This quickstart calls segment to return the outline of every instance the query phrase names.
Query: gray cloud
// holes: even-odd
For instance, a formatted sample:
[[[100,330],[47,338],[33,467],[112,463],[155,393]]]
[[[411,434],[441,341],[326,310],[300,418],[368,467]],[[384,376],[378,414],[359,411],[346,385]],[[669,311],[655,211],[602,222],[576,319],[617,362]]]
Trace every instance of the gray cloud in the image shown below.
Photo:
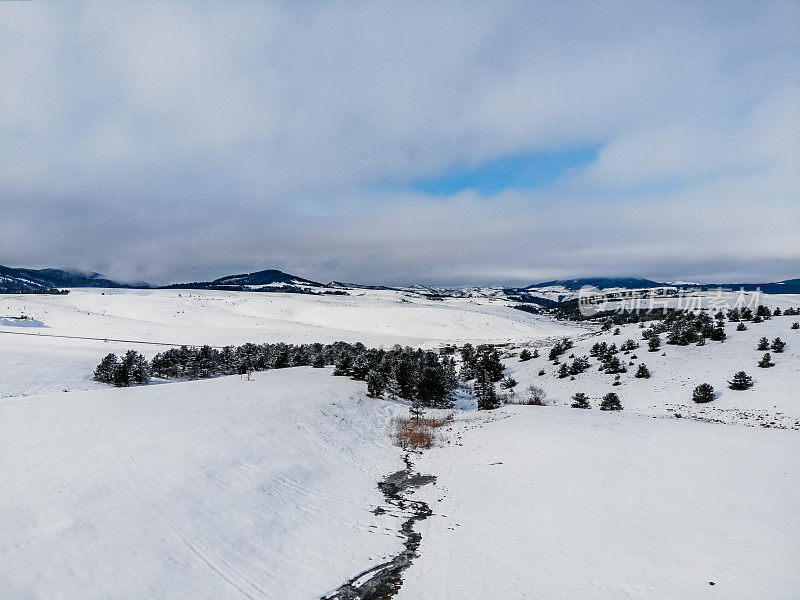
[[[800,3],[587,4],[523,3],[350,3],[337,5],[237,2],[217,6],[203,3],[86,3],[63,5],[0,2],[0,264],[92,268],[116,277],[168,281],[275,267],[316,278],[390,282],[522,281],[566,275],[629,274],[668,278],[772,279],[796,275],[800,269],[800,51],[796,38]],[[401,191],[404,183],[459,165],[472,166],[515,152],[549,151],[589,144],[600,146],[599,159],[584,172],[569,175],[546,189],[481,197],[469,192],[443,198]]]

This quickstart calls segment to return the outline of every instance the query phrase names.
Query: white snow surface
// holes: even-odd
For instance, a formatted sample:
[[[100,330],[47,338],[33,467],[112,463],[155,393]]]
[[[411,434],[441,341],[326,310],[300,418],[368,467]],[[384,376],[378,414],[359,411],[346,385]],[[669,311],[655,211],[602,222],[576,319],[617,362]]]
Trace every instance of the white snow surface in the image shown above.
[[[506,301],[486,299],[450,299],[435,301],[393,290],[359,290],[354,296],[315,296],[303,294],[178,290],[132,290],[89,288],[71,290],[68,295],[0,295],[0,315],[26,315],[45,324],[44,328],[24,328],[0,325],[0,398],[50,391],[94,389],[102,386],[90,380],[94,368],[106,353],[135,349],[149,358],[173,345],[213,345],[274,342],[301,343],[361,342],[371,347],[402,345],[434,347],[447,343],[531,341],[586,332],[585,328],[509,308]]]
[[[635,598],[659,599],[797,599],[800,585],[800,444],[797,433],[626,414],[552,407],[519,406],[460,416],[454,423],[443,447],[431,449],[415,461],[420,472],[438,474],[437,484],[420,489],[414,497],[428,501],[435,515],[417,525],[423,537],[419,556],[407,571],[397,600],[478,598],[487,599],[611,600]]]
[[[637,324],[621,325],[619,335],[614,335],[613,330],[576,339],[575,346],[560,357],[560,362],[570,364],[570,355],[590,357],[590,370],[570,378],[558,378],[558,366],[547,360],[549,347],[540,348],[540,357],[521,363],[516,356],[505,360],[506,374],[518,380],[515,394],[523,396],[528,385],[534,384],[544,389],[551,403],[569,407],[573,393],[585,392],[596,409],[604,393],[613,392],[618,393],[625,410],[647,415],[673,415],[678,413],[685,417],[721,420],[725,422],[756,426],[784,427],[800,430],[800,330],[791,329],[791,324],[800,320],[799,316],[778,316],[760,323],[746,322],[747,331],[736,331],[736,323],[726,322],[726,338],[724,342],[707,341],[704,346],[679,346],[666,344],[666,334],[661,334],[662,346],[657,352],[650,352]],[[590,355],[591,346],[598,341],[621,346],[628,338],[642,346],[626,354],[621,352],[617,355],[629,371],[620,375],[621,386],[612,386],[615,376],[598,371],[599,361]],[[756,365],[765,353],[756,349],[760,337],[766,337],[770,343],[779,336],[787,345],[783,354],[770,351],[775,367],[761,369]],[[711,383],[717,394],[716,400],[705,404],[695,404],[692,399],[692,390],[701,383]],[[728,390],[727,383],[735,373],[743,370],[755,380],[755,386],[745,391]],[[644,363],[652,374],[650,379],[641,379],[634,377],[638,366]],[[544,370],[546,375],[538,376],[539,370]]]
[[[92,370],[105,353],[136,349],[150,357],[168,347],[144,342],[224,345],[257,342],[361,341],[370,346],[505,342],[507,373],[517,379],[517,395],[533,382],[547,391],[549,407],[509,406],[483,414],[460,409],[452,425],[441,429],[441,446],[414,458],[416,469],[439,478],[415,494],[428,502],[435,515],[415,525],[423,540],[398,596],[405,600],[546,598],[550,599],[797,598],[800,594],[800,354],[800,331],[789,328],[800,317],[776,317],[739,332],[728,322],[726,341],[648,351],[637,324],[622,326],[620,335],[509,309],[501,298],[472,297],[433,301],[409,292],[364,289],[352,297],[206,291],[81,289],[64,296],[0,296],[0,315],[28,315],[46,327],[0,327],[0,599],[195,598],[317,598],[401,550],[398,515],[371,512],[385,503],[376,483],[403,466],[399,449],[390,447],[386,430],[391,416],[408,413],[404,404],[365,398],[365,384],[330,375],[330,369],[295,368],[256,373],[254,383],[235,377],[117,389],[91,381]],[[595,341],[620,344],[630,338],[643,345],[618,386],[596,366],[572,379],[560,379],[546,355],[554,340],[565,335],[576,342],[567,355],[586,356]],[[783,338],[787,351],[772,354],[774,368],[758,369],[758,338]],[[742,369],[757,380],[751,391],[729,391],[725,382]],[[694,405],[690,391],[706,381],[720,394],[710,404]],[[610,414],[596,410],[602,394],[618,392],[625,411]],[[577,390],[590,395],[593,411],[567,408]],[[762,296],[763,304],[800,307],[800,297]],[[521,364],[516,356],[523,347],[540,347],[541,357]],[[651,379],[633,377],[640,362],[650,367]],[[462,394],[459,409],[473,406]]]
[[[52,394],[0,400],[0,597],[7,599],[269,598],[282,600],[319,597],[367,567],[399,551],[398,518],[388,513],[377,516],[370,511],[384,502],[375,481],[403,467],[400,454],[385,437],[386,420],[401,406],[364,397],[363,384],[332,376],[330,369],[297,368],[258,373],[252,383],[236,377],[144,387]]]

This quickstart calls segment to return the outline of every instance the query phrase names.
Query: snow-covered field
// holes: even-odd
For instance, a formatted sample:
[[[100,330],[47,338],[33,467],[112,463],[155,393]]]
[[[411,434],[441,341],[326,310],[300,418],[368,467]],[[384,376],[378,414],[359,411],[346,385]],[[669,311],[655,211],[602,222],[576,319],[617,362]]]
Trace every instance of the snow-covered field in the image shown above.
[[[432,508],[433,516],[414,525],[422,535],[419,555],[405,573],[399,599],[613,598],[796,598],[800,593],[800,376],[800,331],[789,328],[799,317],[777,317],[738,333],[729,323],[726,341],[648,351],[637,325],[623,326],[620,335],[511,309],[502,298],[454,298],[436,301],[406,292],[365,290],[352,297],[206,291],[84,289],[62,296],[0,296],[0,317],[30,316],[43,326],[0,326],[0,598],[116,598],[318,598],[401,549],[400,517],[387,506],[376,482],[403,467],[403,453],[388,443],[389,418],[407,412],[406,404],[366,398],[364,384],[305,367],[256,373],[254,383],[235,377],[116,390],[91,381],[92,370],[105,353],[136,349],[149,357],[171,344],[361,341],[374,346],[510,342],[512,355],[527,346],[541,348],[542,356],[521,364],[515,355],[503,359],[520,395],[533,382],[546,390],[550,406],[509,406],[490,412],[458,411],[452,425],[441,429],[441,446],[413,458],[416,469],[439,479],[415,493]],[[595,341],[620,344],[630,338],[642,344],[618,387],[596,365],[571,381],[546,360],[548,343],[567,335],[576,342],[566,355],[586,356]],[[756,367],[758,339],[781,337],[788,345],[769,370]],[[712,383],[720,395],[710,404],[694,405],[691,390],[701,382]],[[757,380],[751,391],[728,391],[725,381],[742,369]],[[598,412],[599,396],[616,391],[625,409],[620,413]],[[575,391],[590,395],[593,411],[567,408]],[[761,298],[766,305],[800,306],[798,296]],[[635,379],[635,367],[644,361],[652,378]]]
[[[37,395],[0,401],[0,557],[0,597],[5,599],[40,598],[73,600],[81,598],[259,598],[296,599],[315,598],[400,548],[395,516],[370,512],[384,500],[374,482],[403,466],[401,456],[384,435],[387,420],[400,406],[364,398],[362,384],[330,376],[330,370],[295,369],[257,373],[253,383],[237,377],[135,388]]]
[[[93,389],[100,386],[91,381],[91,372],[104,354],[135,348],[149,358],[172,345],[237,345],[247,342],[328,343],[340,340],[390,348],[395,344],[432,347],[451,342],[493,342],[528,341],[586,332],[584,328],[553,321],[508,307],[507,302],[489,299],[449,299],[437,302],[417,295],[388,290],[359,290],[352,296],[316,296],[297,294],[179,290],[129,290],[88,288],[71,290],[68,295],[0,295],[0,316],[15,317],[23,314],[42,323],[44,327],[22,327],[0,324],[0,397],[47,391]],[[135,341],[167,344],[136,344]]]
[[[49,334],[145,340],[172,344],[217,345],[283,341],[289,343],[348,341],[360,341],[368,345],[394,345],[429,346],[452,341],[502,342],[572,333],[575,328],[568,324],[554,323],[544,318],[509,308],[507,301],[482,298],[454,298],[431,300],[419,295],[391,290],[356,290],[349,296],[317,296],[298,294],[180,290],[119,290],[88,288],[72,290],[64,296],[30,295],[0,295],[0,315],[14,316],[23,313],[44,323]]]
[[[567,408],[523,406],[466,415],[456,421],[445,446],[426,452],[416,465],[422,472],[438,474],[437,485],[423,488],[416,495],[427,500],[436,514],[418,525],[423,538],[420,556],[409,569],[398,599],[438,598],[545,598],[553,600],[676,599],[793,599],[800,589],[800,445],[797,432],[769,430]]]

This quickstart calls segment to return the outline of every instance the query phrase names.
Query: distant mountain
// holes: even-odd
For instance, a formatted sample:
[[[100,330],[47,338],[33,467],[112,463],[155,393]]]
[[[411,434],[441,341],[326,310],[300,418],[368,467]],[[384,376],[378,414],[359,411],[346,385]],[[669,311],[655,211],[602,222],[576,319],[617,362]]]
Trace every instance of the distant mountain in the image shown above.
[[[721,288],[726,289],[752,291],[759,290],[764,293],[775,294],[800,294],[800,278],[766,283],[698,283],[677,282],[671,283],[660,282],[641,278],[576,278],[578,279],[556,280],[543,282],[531,285],[523,289],[535,291],[547,288],[558,288],[567,291],[577,291],[584,286],[592,286],[602,289],[614,288],[633,289],[641,289],[661,287],[671,287],[688,288],[705,290]]]
[[[226,276],[210,281],[173,284],[161,287],[165,289],[202,289],[244,291],[277,292],[287,292],[313,294],[346,295],[346,291],[325,289],[333,286],[327,285],[277,270],[271,269],[252,273]]]
[[[640,289],[646,288],[661,287],[669,284],[667,284],[641,278],[576,278],[578,279],[556,280],[543,282],[531,285],[524,289],[537,289],[542,288],[557,287],[572,291],[576,291],[585,286],[593,286],[600,289],[613,288]]]
[[[234,275],[218,278],[210,283],[221,286],[228,285],[237,286],[241,285],[250,286],[255,286],[276,284],[295,285],[303,285],[315,287],[324,287],[320,283],[286,273],[279,270],[270,269],[247,274]]]
[[[55,269],[37,269],[15,268],[0,266],[0,292],[11,293],[49,293],[58,288],[91,287],[113,288],[134,287],[150,287],[147,283],[135,284],[125,284],[107,279],[98,273],[85,273]]]
[[[773,294],[800,294],[800,278],[796,278],[777,282],[762,283],[758,284],[748,283],[720,284],[703,284],[701,287],[705,289],[721,287],[736,290],[743,289],[746,291],[754,291],[757,289],[764,293]]]

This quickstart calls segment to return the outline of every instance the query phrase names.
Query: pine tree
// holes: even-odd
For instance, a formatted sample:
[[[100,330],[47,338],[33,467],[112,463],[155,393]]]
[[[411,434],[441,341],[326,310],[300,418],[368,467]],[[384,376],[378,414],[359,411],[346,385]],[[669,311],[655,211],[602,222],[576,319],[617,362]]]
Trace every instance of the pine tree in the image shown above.
[[[103,358],[94,371],[94,380],[104,383],[111,384],[114,382],[114,376],[119,364],[118,358],[114,353],[110,353]]]
[[[617,411],[622,410],[622,406],[617,393],[610,392],[603,396],[600,406],[600,411]]]
[[[762,368],[768,368],[774,366],[774,363],[771,362],[771,356],[769,352],[767,352],[758,363],[758,366]]]
[[[534,349],[532,356],[532,358],[538,358],[540,357],[540,353],[538,349]]]
[[[757,350],[762,351],[769,350],[769,340],[765,337],[763,337],[759,339],[758,343]]]
[[[504,389],[511,389],[515,387],[518,383],[513,377],[507,376],[500,382],[500,387]]]
[[[650,378],[651,375],[647,367],[643,362],[638,367],[634,377],[639,378]]]
[[[586,394],[581,392],[576,392],[572,397],[573,401],[571,405],[572,408],[585,409],[590,409],[591,407],[588,398]]]
[[[707,383],[704,383],[699,385],[694,389],[692,397],[695,403],[704,403],[712,401],[714,399],[715,395],[713,386]]]
[[[746,325],[742,322],[739,322],[736,329],[738,331],[746,331],[747,329]]]
[[[800,323],[796,322],[795,322],[791,325],[791,329],[795,330],[800,329]]]
[[[753,381],[752,377],[748,376],[744,371],[740,371],[735,374],[732,381],[728,382],[730,389],[735,390],[747,390],[753,386]]]
[[[382,374],[375,370],[370,370],[366,376],[367,390],[368,395],[373,398],[381,398],[386,386],[386,380]]]
[[[335,376],[343,376],[350,375],[352,367],[353,361],[352,357],[348,353],[344,352],[336,359],[335,364],[335,368],[333,374]]]
[[[569,367],[565,364],[561,364],[561,365],[558,372],[558,377],[561,378],[565,378],[569,376],[570,372]]]
[[[661,343],[660,336],[656,335],[650,338],[648,342],[648,347],[650,352],[657,352],[660,347]]]
[[[313,358],[311,363],[313,368],[325,368],[325,360],[322,352],[318,352],[320,353],[315,354]]]
[[[499,404],[497,395],[494,386],[494,382],[491,380],[486,371],[481,370],[477,373],[475,385],[475,394],[477,398],[478,410],[488,410],[496,408]]]
[[[532,356],[531,352],[527,349],[523,349],[520,354],[519,358],[520,362],[524,362],[529,360],[533,357]]]
[[[783,353],[786,344],[779,338],[775,338],[772,343],[771,348],[775,353]]]
[[[420,420],[424,414],[424,409],[422,405],[419,400],[413,400],[409,408],[409,411],[412,419],[416,421]]]
[[[726,338],[726,334],[724,328],[724,323],[722,320],[718,320],[715,325],[711,333],[711,339],[714,341],[722,341]]]

